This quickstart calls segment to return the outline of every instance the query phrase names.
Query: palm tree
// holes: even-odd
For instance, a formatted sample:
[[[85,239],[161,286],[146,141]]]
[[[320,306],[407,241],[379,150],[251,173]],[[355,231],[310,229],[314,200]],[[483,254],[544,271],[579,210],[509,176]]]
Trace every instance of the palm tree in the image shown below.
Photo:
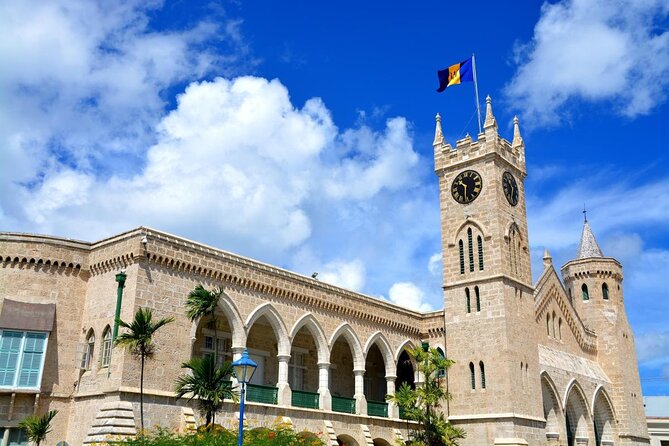
[[[156,331],[163,326],[175,320],[171,317],[163,318],[155,322],[152,321],[152,313],[150,309],[140,307],[135,314],[132,322],[127,323],[119,319],[117,321],[120,327],[126,328],[128,330],[116,337],[115,344],[130,350],[132,354],[139,357],[141,362],[140,381],[140,409],[141,429],[144,430],[143,404],[143,385],[145,360],[153,355],[154,351],[154,346],[152,338]]]
[[[188,400],[198,397],[200,410],[205,416],[207,425],[215,422],[215,414],[221,407],[225,398],[237,400],[237,395],[228,379],[232,371],[231,362],[226,362],[220,367],[215,367],[215,359],[213,355],[209,354],[201,358],[194,358],[182,364],[182,368],[187,369],[191,372],[177,377],[175,389],[177,398],[181,398],[190,393]]]
[[[189,294],[186,301],[186,314],[192,322],[199,318],[207,315],[211,316],[214,333],[214,360],[216,357],[218,348],[216,310],[223,292],[223,288],[217,288],[212,290],[208,290],[199,283]],[[216,360],[211,364],[216,366]]]
[[[18,426],[26,431],[28,438],[38,446],[39,446],[41,442],[45,440],[47,434],[50,432],[51,428],[50,424],[53,418],[57,415],[58,411],[56,410],[52,410],[40,416],[36,415],[30,416],[20,422]]]

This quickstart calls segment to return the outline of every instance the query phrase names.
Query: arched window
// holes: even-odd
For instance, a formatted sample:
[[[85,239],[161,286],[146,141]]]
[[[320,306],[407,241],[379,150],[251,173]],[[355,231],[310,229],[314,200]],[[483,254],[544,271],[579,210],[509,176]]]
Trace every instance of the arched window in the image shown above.
[[[86,341],[85,356],[83,361],[85,370],[90,370],[91,368],[94,351],[95,343],[95,335],[93,330],[91,329],[88,334]]]
[[[476,386],[475,373],[475,368],[473,362],[471,362],[469,363],[470,375],[471,389],[474,390],[475,390]]]
[[[468,238],[468,250],[469,264],[469,268],[470,272],[474,272],[474,263],[473,242],[473,237],[471,228],[468,228],[467,232]]]
[[[446,372],[445,368],[440,368],[437,372],[437,377],[439,378],[443,378],[444,376],[445,378]],[[440,358],[444,359],[445,357],[445,355],[443,351],[440,347],[437,347],[437,351],[440,357]]]
[[[464,274],[465,272],[464,251],[464,245],[462,240],[459,240],[459,250],[460,270],[460,274]]]
[[[471,313],[471,304],[470,293],[469,288],[465,288],[466,304],[466,309],[467,313]]]
[[[523,363],[522,361],[520,364],[520,371],[521,379],[523,387],[525,386],[525,379]]]
[[[555,325],[556,315],[556,314],[553,310],[552,317],[552,335],[555,339],[556,336]]]
[[[609,299],[609,292],[608,285],[605,283],[603,283],[602,286],[602,293],[604,301]]]
[[[100,355],[100,363],[101,367],[108,367],[110,363],[112,343],[112,334],[111,330],[108,325],[103,332],[103,342]]]
[[[572,301],[572,292],[570,287],[568,290],[568,296],[570,301]]]
[[[559,318],[558,325],[558,333],[559,339],[562,339],[561,332],[562,320],[563,319]]]
[[[482,238],[481,236],[477,236],[478,257],[479,269],[479,270],[483,270],[484,269],[483,248]]]
[[[481,388],[484,389],[486,388],[486,384],[485,369],[484,364],[481,360],[479,363],[480,370],[481,384]]]
[[[547,314],[546,319],[546,327],[547,335],[550,336],[550,314]],[[522,363],[521,366],[522,368]]]
[[[583,284],[581,288],[582,292],[582,297],[583,301],[589,301],[589,295],[588,288],[586,284]]]
[[[476,307],[476,311],[479,312],[481,311],[480,294],[478,286],[475,286],[474,291],[475,289]]]

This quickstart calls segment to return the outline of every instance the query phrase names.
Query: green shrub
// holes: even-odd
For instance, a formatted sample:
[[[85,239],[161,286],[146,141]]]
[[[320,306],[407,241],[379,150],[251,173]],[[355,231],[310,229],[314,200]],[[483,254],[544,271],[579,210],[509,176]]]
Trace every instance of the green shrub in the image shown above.
[[[237,432],[226,429],[218,425],[210,429],[202,428],[195,432],[185,433],[176,433],[166,429],[158,429],[146,435],[124,441],[123,446],[237,446]],[[285,425],[280,424],[271,428],[266,427],[250,428],[244,431],[244,446],[324,446],[324,442],[316,434],[306,431],[297,433]]]

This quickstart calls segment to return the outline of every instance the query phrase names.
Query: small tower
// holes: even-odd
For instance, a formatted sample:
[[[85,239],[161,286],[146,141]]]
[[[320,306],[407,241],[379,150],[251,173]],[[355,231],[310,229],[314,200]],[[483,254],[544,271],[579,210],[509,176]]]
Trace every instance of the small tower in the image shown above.
[[[645,418],[633,334],[627,318],[623,300],[622,283],[623,279],[622,266],[616,259],[604,256],[598,244],[586,216],[576,258],[566,263],[561,269],[564,282],[574,308],[586,327],[594,331],[597,337],[597,361],[611,381],[614,394],[612,398],[618,422],[618,431],[620,436],[627,435],[641,437],[647,436]]]

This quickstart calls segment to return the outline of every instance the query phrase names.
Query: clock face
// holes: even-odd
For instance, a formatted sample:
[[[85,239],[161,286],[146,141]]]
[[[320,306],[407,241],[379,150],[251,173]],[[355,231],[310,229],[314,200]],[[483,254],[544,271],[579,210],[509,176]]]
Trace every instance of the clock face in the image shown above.
[[[507,200],[512,206],[516,206],[518,202],[518,198],[519,194],[518,187],[517,183],[513,175],[509,171],[504,171],[502,178],[502,185],[505,196]]]
[[[470,203],[478,197],[482,189],[482,178],[478,172],[471,170],[467,170],[460,173],[454,180],[451,187],[452,196],[458,203],[465,204]]]

